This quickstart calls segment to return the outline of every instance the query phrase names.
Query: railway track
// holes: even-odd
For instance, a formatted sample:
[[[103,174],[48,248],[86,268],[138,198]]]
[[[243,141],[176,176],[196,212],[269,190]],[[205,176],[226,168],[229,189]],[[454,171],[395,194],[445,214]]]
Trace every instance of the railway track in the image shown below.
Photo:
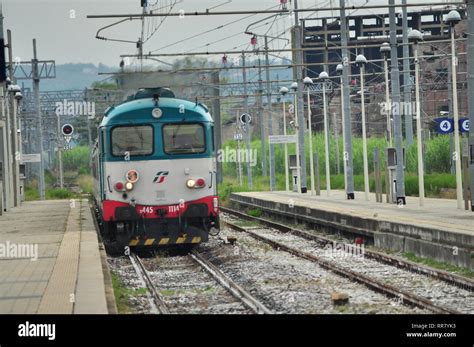
[[[273,312],[242,287],[236,283],[229,277],[224,274],[220,269],[195,250],[185,257],[189,259],[201,269],[202,269],[229,294],[244,306],[252,313],[257,314],[270,314]],[[138,276],[146,286],[152,301],[152,310],[162,314],[169,314],[173,312],[168,306],[165,299],[160,293],[150,273],[145,266],[141,258],[135,254],[129,256],[133,266]]]
[[[141,259],[136,254],[132,253],[129,256],[131,262],[138,276],[145,285],[152,300],[151,304],[152,312],[156,311],[162,314],[168,314],[170,313],[166,304],[163,298],[158,291],[153,282]]]
[[[288,243],[277,239],[271,235],[264,235],[248,228],[243,227],[229,221],[224,222],[232,229],[240,232],[244,232],[253,238],[265,243],[275,248],[316,263],[325,268],[337,274],[363,284],[371,289],[382,293],[388,296],[400,298],[403,303],[425,309],[435,313],[446,314],[457,314],[463,312],[437,304],[422,295],[418,295],[409,290],[400,288],[400,285],[393,285],[388,283],[382,279],[367,274],[361,271],[355,271],[347,266],[342,266],[340,263],[329,260],[311,251],[304,251],[299,247],[290,246]],[[468,279],[442,271],[430,268],[377,252],[366,250],[364,256],[387,267],[396,267],[402,271],[415,273],[420,276],[427,277],[470,291],[474,288],[473,282]],[[321,247],[335,241],[324,237],[260,218],[249,216],[240,212],[225,208],[221,208],[221,211],[232,215],[242,219],[256,221],[264,225],[269,228],[277,230],[283,235],[293,235],[301,240],[311,241]]]

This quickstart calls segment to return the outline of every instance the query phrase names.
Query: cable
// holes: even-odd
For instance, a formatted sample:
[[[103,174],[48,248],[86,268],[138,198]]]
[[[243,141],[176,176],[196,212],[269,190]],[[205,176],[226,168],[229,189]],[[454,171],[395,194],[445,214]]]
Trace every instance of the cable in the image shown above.
[[[215,28],[204,31],[186,38],[167,45],[161,47],[151,51],[149,52],[151,53],[171,47],[180,43],[188,41],[198,37],[224,28],[249,18],[257,15],[259,14],[250,14],[252,15],[245,16],[239,19],[230,22],[219,26]],[[279,6],[273,6],[268,8],[265,10],[270,10],[274,9]]]

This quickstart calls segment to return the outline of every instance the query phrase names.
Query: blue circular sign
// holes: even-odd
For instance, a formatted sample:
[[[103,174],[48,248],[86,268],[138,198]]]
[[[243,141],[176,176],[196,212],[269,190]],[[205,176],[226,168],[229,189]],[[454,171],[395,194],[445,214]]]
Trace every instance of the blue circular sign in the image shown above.
[[[439,122],[439,129],[441,133],[449,133],[453,131],[453,124],[451,120],[448,119],[444,119]]]
[[[467,118],[465,118],[460,120],[460,128],[461,132],[469,132],[469,119]]]

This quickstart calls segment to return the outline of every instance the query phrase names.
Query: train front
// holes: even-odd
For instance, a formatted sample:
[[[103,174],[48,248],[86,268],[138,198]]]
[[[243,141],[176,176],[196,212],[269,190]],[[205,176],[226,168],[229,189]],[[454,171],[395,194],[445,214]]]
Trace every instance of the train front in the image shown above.
[[[130,101],[116,107],[107,113],[99,129],[98,154],[96,162],[97,190],[96,198],[99,202],[104,237],[113,251],[120,253],[125,246],[145,246],[192,245],[207,241],[209,233],[217,232],[219,228],[219,218],[214,140],[214,123],[205,105],[177,99],[156,97]]]

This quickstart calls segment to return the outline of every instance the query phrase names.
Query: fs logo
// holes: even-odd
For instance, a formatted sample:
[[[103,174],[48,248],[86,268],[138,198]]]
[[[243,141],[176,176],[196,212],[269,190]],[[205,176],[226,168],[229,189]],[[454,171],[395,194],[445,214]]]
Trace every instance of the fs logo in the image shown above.
[[[159,171],[155,176],[153,183],[157,183],[159,184],[164,182],[165,178],[169,175],[169,171]]]

